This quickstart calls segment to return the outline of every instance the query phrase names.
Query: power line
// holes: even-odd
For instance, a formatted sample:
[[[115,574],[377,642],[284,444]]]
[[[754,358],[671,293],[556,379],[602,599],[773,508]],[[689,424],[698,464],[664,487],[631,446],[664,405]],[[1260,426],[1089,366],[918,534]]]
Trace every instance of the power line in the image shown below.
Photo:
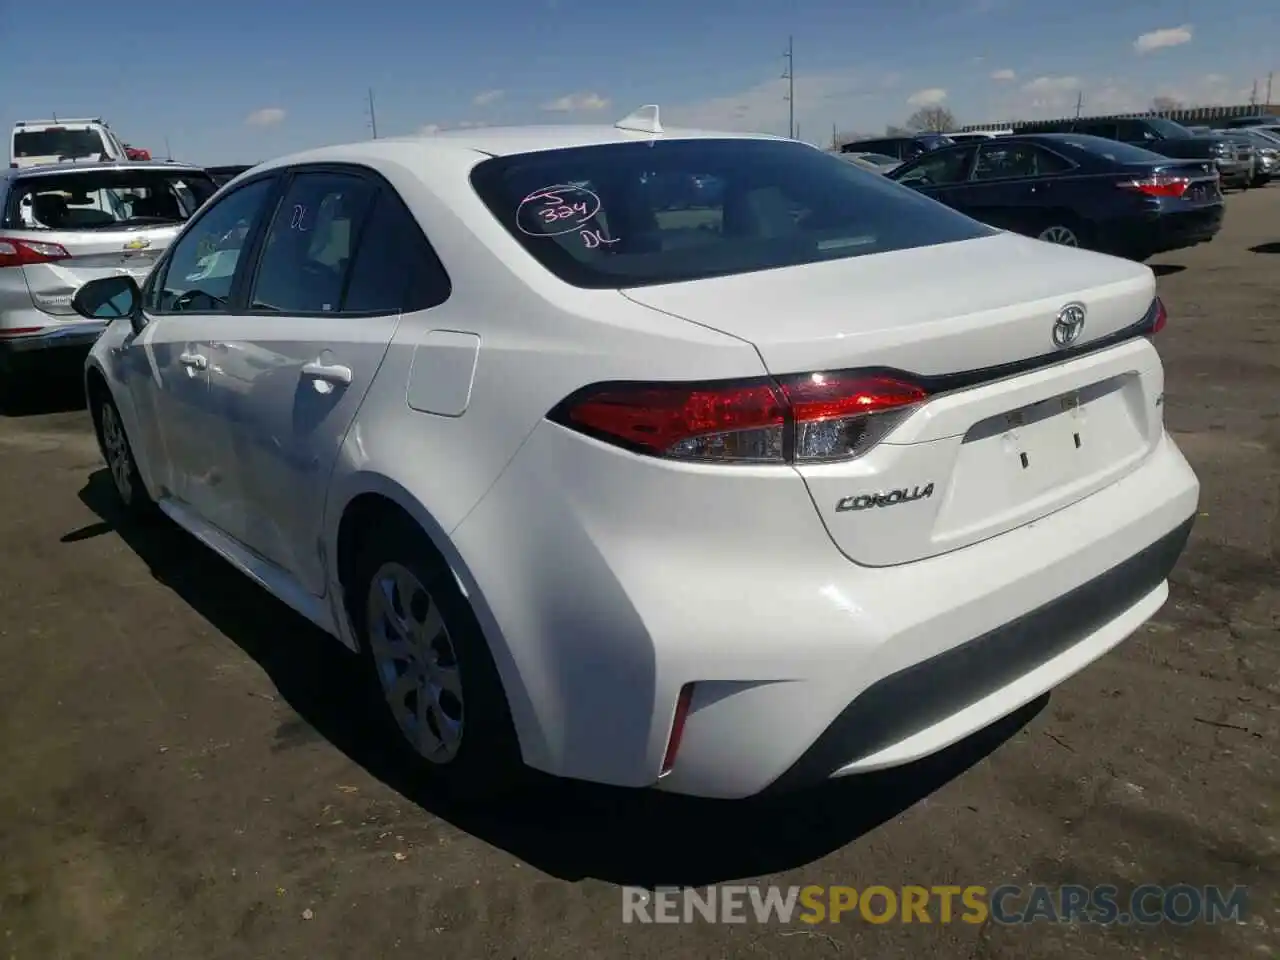
[[[793,37],[789,36],[787,49],[784,55],[786,66],[781,78],[788,81],[786,93],[783,98],[788,102],[789,118],[788,135],[790,139],[795,139],[796,135],[795,118],[793,42]]]

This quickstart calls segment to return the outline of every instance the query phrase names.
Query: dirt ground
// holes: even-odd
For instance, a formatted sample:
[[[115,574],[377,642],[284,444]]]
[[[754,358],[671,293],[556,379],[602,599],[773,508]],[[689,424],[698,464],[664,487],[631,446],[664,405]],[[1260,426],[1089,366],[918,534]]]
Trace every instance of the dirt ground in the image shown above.
[[[847,781],[776,805],[707,803],[579,786],[549,784],[508,809],[482,814],[452,811],[407,776],[395,753],[363,730],[350,656],[173,528],[143,533],[119,523],[72,373],[52,376],[39,396],[0,417],[0,949],[0,958],[520,958],[965,958],[971,960],[1054,957],[1280,958],[1280,575],[1280,185],[1230,198],[1227,226],[1213,244],[1157,259],[1172,322],[1159,341],[1167,363],[1167,421],[1203,480],[1202,512],[1164,611],[1137,636],[1045,700],[942,756],[904,770]],[[1250,912],[1242,923],[1182,927],[903,925],[623,925],[619,884],[704,884],[749,879],[789,885],[1076,883],[1250,885]]]

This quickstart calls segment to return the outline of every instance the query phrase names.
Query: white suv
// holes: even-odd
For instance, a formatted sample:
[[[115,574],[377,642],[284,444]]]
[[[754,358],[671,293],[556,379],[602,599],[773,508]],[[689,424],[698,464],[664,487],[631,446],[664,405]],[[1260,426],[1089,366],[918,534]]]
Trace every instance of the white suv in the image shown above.
[[[326,148],[262,164],[203,206],[139,290],[130,276],[90,281],[75,298],[85,317],[115,317],[87,360],[87,393],[119,497],[140,512],[155,506],[279,598],[362,654],[389,726],[450,789],[480,795],[507,783],[525,764],[561,776],[730,799],[908,762],[947,746],[1047,691],[1114,647],[1160,608],[1196,511],[1199,483],[1162,424],[1163,369],[1152,339],[1166,319],[1147,266],[993,230],[893,182],[796,141],[662,128],[652,107],[610,127],[488,129]]]
[[[122,161],[129,159],[127,148],[101,118],[21,121],[14,125],[11,135],[11,150],[10,169],[20,169],[64,162],[111,160]]]

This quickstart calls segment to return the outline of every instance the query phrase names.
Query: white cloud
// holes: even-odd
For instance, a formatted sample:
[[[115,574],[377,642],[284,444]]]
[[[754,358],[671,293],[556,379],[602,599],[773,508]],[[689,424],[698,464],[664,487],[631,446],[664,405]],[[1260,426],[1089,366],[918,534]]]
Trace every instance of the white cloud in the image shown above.
[[[478,129],[488,127],[488,123],[484,121],[463,120],[451,125],[445,125],[434,123],[425,124],[418,129],[417,134],[424,136],[430,136],[450,130]]]
[[[1016,79],[1016,75],[1014,71],[1006,68],[993,71],[990,75],[991,80],[999,82],[1008,82]]]
[[[859,107],[902,81],[900,74],[870,69],[865,75],[847,71],[824,74],[800,73],[795,78],[795,118],[800,138],[815,143],[830,143],[832,123],[844,129],[857,121]],[[775,77],[741,91],[663,108],[661,114],[664,124],[680,127],[787,135],[789,118],[788,82]]]
[[[914,108],[937,106],[943,103],[947,97],[947,90],[943,88],[925,88],[912,93],[906,100],[907,105]]]
[[[1081,85],[1079,78],[1074,76],[1040,76],[1030,81],[1023,86],[1023,90],[1034,95],[1051,96],[1069,92],[1077,92]]]
[[[249,114],[245,120],[246,125],[260,127],[270,127],[279,125],[286,118],[286,110],[276,107],[267,107],[255,111]]]
[[[1193,38],[1193,29],[1191,25],[1186,24],[1176,27],[1159,29],[1140,35],[1133,43],[1134,50],[1140,55],[1160,49],[1182,45],[1191,42]]]
[[[480,92],[475,95],[472,100],[473,105],[478,106],[486,106],[494,103],[501,99],[504,95],[505,91],[500,89],[492,89]]]
[[[593,92],[582,92],[567,95],[542,105],[543,111],[564,113],[569,112],[594,111],[604,109],[609,105],[610,101]]]

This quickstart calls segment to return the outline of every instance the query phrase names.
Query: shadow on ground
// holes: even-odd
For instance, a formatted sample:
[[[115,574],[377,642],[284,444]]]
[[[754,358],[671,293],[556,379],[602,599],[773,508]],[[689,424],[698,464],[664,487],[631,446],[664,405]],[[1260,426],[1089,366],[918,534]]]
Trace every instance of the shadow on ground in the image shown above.
[[[38,358],[19,374],[0,374],[0,417],[25,417],[84,409],[83,374],[84,352],[77,352],[73,355],[50,358]]]
[[[1182,272],[1187,269],[1184,265],[1178,264],[1152,264],[1151,269],[1157,277],[1164,277]]]
[[[1280,254],[1280,241],[1274,241],[1256,245],[1249,248],[1251,252],[1259,254]]]
[[[321,735],[376,778],[432,814],[554,876],[570,881],[590,877],[619,884],[695,886],[772,873],[805,865],[851,843],[943,786],[996,749],[1043,709],[1047,696],[943,753],[905,768],[835,782],[823,788],[781,799],[726,803],[538,778],[515,803],[480,810],[458,808],[428,787],[395,741],[379,734],[377,724],[356,719],[368,715],[368,692],[352,688],[352,654],[284,606],[165,519],[142,524],[123,517],[106,469],[92,473],[79,498],[102,519],[65,535],[62,542],[74,542],[115,531],[148,565],[152,573],[263,667],[284,700]]]

